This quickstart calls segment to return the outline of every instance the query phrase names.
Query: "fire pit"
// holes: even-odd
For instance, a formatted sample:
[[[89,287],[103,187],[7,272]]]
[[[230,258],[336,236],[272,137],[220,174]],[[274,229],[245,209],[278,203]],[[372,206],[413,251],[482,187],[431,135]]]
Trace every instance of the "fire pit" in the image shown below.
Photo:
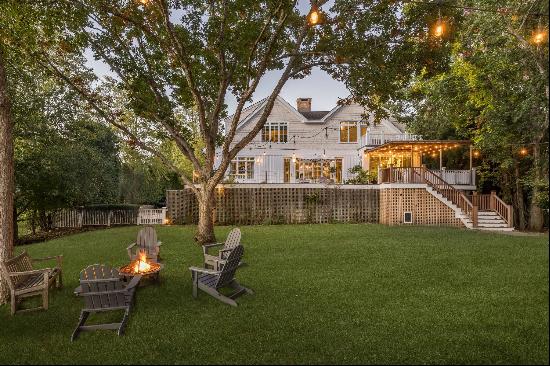
[[[120,268],[119,270],[119,274],[127,278],[131,278],[139,274],[143,278],[151,278],[158,282],[159,278],[159,275],[163,265],[152,261],[148,261],[146,253],[140,251],[138,259],[133,261],[129,264]]]

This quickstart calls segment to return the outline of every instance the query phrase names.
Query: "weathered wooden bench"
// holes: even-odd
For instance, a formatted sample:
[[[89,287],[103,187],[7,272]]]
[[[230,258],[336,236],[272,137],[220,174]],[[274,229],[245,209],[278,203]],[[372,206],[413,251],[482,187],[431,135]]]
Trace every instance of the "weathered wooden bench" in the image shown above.
[[[49,288],[55,283],[57,288],[62,287],[62,255],[40,258],[31,258],[25,250],[24,252],[10,259],[0,263],[0,269],[4,278],[8,284],[10,290],[11,306],[11,314],[13,315],[17,312],[23,312],[41,309],[48,310],[48,304]],[[17,307],[22,300],[34,296],[42,296],[42,306],[26,309],[17,310]],[[48,261],[49,260],[56,260],[56,266],[52,268],[35,269],[33,265],[36,262]]]
[[[146,253],[148,259],[150,259],[156,262],[160,259],[160,248],[162,244],[157,238],[157,234],[154,228],[150,226],[147,226],[139,231],[136,242],[127,247],[128,254],[131,261],[138,259],[140,252]]]
[[[232,306],[237,306],[235,298],[245,293],[253,294],[252,290],[241,285],[237,282],[234,276],[239,265],[244,251],[243,246],[239,245],[232,249],[224,263],[222,269],[217,271],[198,267],[190,267],[189,270],[191,271],[193,284],[193,296],[195,299],[198,295],[198,289],[203,291],[221,301]],[[233,288],[233,293],[226,295],[222,294],[219,290],[225,287]]]
[[[221,269],[227,258],[229,254],[236,246],[240,245],[241,237],[241,232],[239,228],[233,228],[229,233],[224,243],[220,243],[206,244],[202,246],[203,250],[204,260],[204,268],[211,268],[217,271]],[[215,247],[222,246],[224,246],[218,251],[218,255],[213,255],[208,253],[208,250]],[[241,262],[240,265],[245,264]]]
[[[125,282],[120,278],[118,270],[107,265],[94,264],[89,266],[80,272],[80,286],[75,289],[75,294],[84,298],[85,307],[82,309],[79,322],[71,337],[71,341],[74,341],[82,331],[107,330],[117,330],[118,335],[121,335],[124,331],[134,299],[135,290],[142,276],[135,276],[129,283]],[[118,323],[84,325],[90,314],[95,313],[120,310],[124,311],[123,319]]]

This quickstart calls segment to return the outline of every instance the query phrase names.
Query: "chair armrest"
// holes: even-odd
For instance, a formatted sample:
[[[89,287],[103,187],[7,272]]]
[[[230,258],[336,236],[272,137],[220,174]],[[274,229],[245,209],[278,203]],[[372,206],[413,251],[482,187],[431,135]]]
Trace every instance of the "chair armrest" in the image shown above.
[[[159,240],[157,243],[157,246],[161,246],[162,244],[161,240],[160,242]]]
[[[18,272],[11,272],[7,274],[11,277],[38,274],[48,273],[52,271],[51,270],[50,268],[46,268],[44,269],[40,269],[28,271]]]
[[[141,275],[137,275],[136,277],[135,275],[125,288],[126,291],[130,290],[136,287],[139,283],[142,277]]]
[[[209,244],[206,244],[202,245],[203,252],[204,254],[208,254],[208,249],[214,247],[224,245],[224,243],[213,243]]]
[[[111,290],[94,292],[80,293],[77,295],[85,297],[88,296],[105,295],[116,294],[120,293],[123,294],[127,294],[129,290],[125,289],[122,289],[118,290]]]
[[[137,245],[137,243],[133,243],[127,247],[127,250],[131,250],[133,247]]]
[[[79,286],[75,288],[73,292],[75,295],[79,296],[82,291],[82,287],[80,286]]]
[[[208,274],[218,274],[221,272],[217,271],[208,269],[197,267],[189,267],[189,270],[192,272],[198,272]]]

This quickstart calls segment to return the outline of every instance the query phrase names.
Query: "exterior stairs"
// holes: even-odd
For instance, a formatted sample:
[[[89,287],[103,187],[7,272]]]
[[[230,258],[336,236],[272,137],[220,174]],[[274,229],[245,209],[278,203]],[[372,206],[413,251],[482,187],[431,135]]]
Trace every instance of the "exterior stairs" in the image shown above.
[[[468,228],[488,231],[514,231],[514,228],[508,226],[506,222],[497,212],[491,211],[478,211],[478,226],[475,229],[471,220],[469,216],[463,213],[461,209],[433,188],[427,185],[426,190],[443,203],[455,211],[455,217],[460,219],[463,224]]]

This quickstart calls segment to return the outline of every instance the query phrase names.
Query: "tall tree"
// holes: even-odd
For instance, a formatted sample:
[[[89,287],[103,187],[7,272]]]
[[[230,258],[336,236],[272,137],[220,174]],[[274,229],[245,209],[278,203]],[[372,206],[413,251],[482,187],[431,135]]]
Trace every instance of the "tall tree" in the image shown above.
[[[505,2],[461,1],[453,4],[463,12],[459,23],[453,30],[452,40],[441,43],[447,48],[446,67],[433,74],[428,66],[422,73],[410,77],[401,104],[409,114],[406,120],[415,131],[432,138],[451,137],[472,139],[480,150],[483,161],[480,169],[482,180],[487,181],[489,185],[498,187],[507,199],[513,202],[516,210],[516,227],[540,230],[543,224],[542,210],[548,198],[548,1],[527,1],[510,0]]]
[[[0,42],[0,261],[10,258],[13,252],[14,238],[14,227],[13,223],[14,205],[14,156],[13,133],[13,122],[11,116],[11,106],[10,99],[7,88],[8,83],[5,64],[4,47]],[[4,303],[7,298],[7,285],[0,276],[0,304]]]

